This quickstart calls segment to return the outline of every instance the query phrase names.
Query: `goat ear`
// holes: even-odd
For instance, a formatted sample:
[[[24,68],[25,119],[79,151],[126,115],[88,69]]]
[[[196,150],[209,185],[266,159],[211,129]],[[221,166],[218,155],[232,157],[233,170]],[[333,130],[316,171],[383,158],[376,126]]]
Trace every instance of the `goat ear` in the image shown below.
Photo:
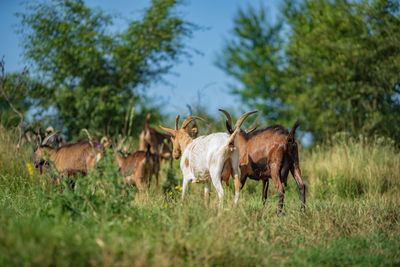
[[[258,127],[257,125],[256,127],[254,127],[246,131],[247,134],[249,134],[256,130]]]
[[[189,130],[187,130],[187,133],[191,136],[189,137],[196,138],[198,133],[198,128],[195,127]]]
[[[176,131],[168,128],[162,127],[164,126],[159,125],[162,130],[170,134],[175,137],[176,133]]]

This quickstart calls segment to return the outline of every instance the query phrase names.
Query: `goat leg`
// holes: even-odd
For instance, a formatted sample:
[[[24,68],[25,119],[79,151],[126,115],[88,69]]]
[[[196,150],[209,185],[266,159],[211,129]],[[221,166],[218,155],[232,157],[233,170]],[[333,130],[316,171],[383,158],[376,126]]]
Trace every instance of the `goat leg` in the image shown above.
[[[244,168],[240,168],[241,174],[240,183],[241,181],[241,187],[240,189],[242,190],[246,182],[247,178],[247,174]]]
[[[156,171],[155,176],[156,187],[158,188],[159,184],[159,171]]]
[[[182,184],[183,190],[182,188],[182,193],[181,198],[182,196],[182,201],[184,200],[187,189],[188,191],[189,182],[190,180],[188,178],[184,177],[183,182],[183,186]]]
[[[235,205],[237,205],[239,198],[239,196],[242,185],[239,179],[239,177],[236,173],[234,177],[235,191],[235,202],[234,200]]]
[[[222,186],[221,179],[222,164],[219,164],[220,168],[217,168],[211,171],[210,173],[212,182],[217,192],[219,200],[219,208],[221,209],[223,208],[224,190]],[[236,176],[234,181],[238,180],[238,176]]]
[[[271,166],[271,173],[272,179],[277,189],[279,196],[278,208],[277,215],[278,215],[282,212],[284,200],[284,190],[282,184],[280,180],[279,169],[280,166],[277,166],[277,164],[273,164],[273,166]]]
[[[301,202],[301,210],[304,211],[305,211],[305,186],[302,180],[301,176],[301,172],[298,166],[295,166],[294,169],[292,169],[290,170],[298,186],[300,194]]]
[[[208,181],[205,183],[204,190],[204,203],[207,208],[209,206],[210,192],[210,181]]]
[[[263,189],[262,193],[263,199],[263,205],[267,204],[266,203],[268,190],[269,184],[269,179],[267,178],[262,180],[263,184]]]
[[[234,202],[236,206],[237,204],[239,199],[240,191],[242,187],[241,181],[239,179],[239,169],[238,171],[239,159],[238,154],[234,154],[231,159],[232,165],[232,170],[234,175],[235,193],[235,198]]]

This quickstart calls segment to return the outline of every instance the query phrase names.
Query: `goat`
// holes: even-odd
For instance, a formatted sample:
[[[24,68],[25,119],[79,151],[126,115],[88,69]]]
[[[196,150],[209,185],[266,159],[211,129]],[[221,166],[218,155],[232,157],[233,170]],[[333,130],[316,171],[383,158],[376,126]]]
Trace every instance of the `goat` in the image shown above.
[[[241,183],[243,188],[248,177],[255,180],[262,180],[263,184],[263,202],[266,202],[269,183],[271,177],[278,191],[279,197],[278,210],[278,214],[282,211],[284,199],[284,190],[282,183],[287,187],[287,180],[289,169],[297,184],[300,192],[301,202],[301,209],[305,211],[305,186],[302,180],[299,165],[298,146],[294,138],[296,129],[299,125],[298,120],[293,126],[290,132],[282,126],[278,125],[270,126],[264,129],[256,130],[247,133],[242,130],[238,133],[237,142],[240,153],[239,165],[241,172]],[[231,118],[228,112],[220,109],[227,117],[226,126],[229,133],[233,133]],[[239,127],[236,123],[235,130]]]
[[[119,152],[116,156],[116,162],[119,168],[121,173],[124,177],[124,183],[133,186],[137,186],[139,190],[143,190],[144,186],[149,188],[152,175],[157,173],[156,178],[156,182],[158,186],[159,157],[151,153],[150,146],[149,144],[146,151],[136,151],[135,153],[131,154],[126,157],[122,157]],[[158,172],[154,171],[158,169]]]
[[[41,144],[43,140],[47,138],[46,142],[46,146],[53,147],[51,148],[61,147],[61,146],[66,144],[66,142],[59,133],[58,131],[56,132],[52,126],[48,126],[45,130],[43,134],[40,127],[37,133],[32,130],[27,133],[30,133],[29,137],[27,137],[28,142],[35,142],[35,148],[34,150]]]
[[[193,183],[205,183],[205,197],[208,198],[210,189],[210,178],[218,194],[220,207],[223,205],[224,190],[221,183],[221,179],[223,175],[233,175],[235,184],[235,204],[237,204],[239,197],[240,184],[238,167],[239,153],[235,140],[241,124],[249,115],[257,111],[253,111],[245,114],[240,117],[237,123],[238,127],[231,135],[224,133],[215,133],[193,139],[185,128],[192,120],[199,119],[205,121],[199,117],[190,117],[184,120],[180,129],[178,129],[179,115],[175,119],[175,130],[159,126],[165,131],[172,135],[171,139],[173,144],[173,157],[177,159],[182,156],[180,163],[180,167],[183,174],[183,184],[182,199],[184,199],[190,180]]]
[[[139,150],[145,151],[148,144],[151,148],[151,153],[160,155],[161,158],[165,160],[170,160],[170,164],[172,164],[171,152],[169,146],[164,143],[164,139],[165,140],[170,143],[170,136],[165,134],[161,133],[155,129],[149,126],[148,122],[150,121],[151,113],[147,114],[143,130],[142,131],[139,136]]]
[[[67,144],[60,147],[53,147],[48,144],[49,139],[53,136],[58,132],[54,132],[46,137],[42,142],[39,134],[39,141],[34,149],[34,164],[37,169],[38,167],[41,174],[43,166],[50,161],[54,164],[56,170],[61,173],[62,176],[67,175],[74,175],[78,173],[85,175],[88,171],[92,170],[97,162],[101,159],[102,152],[102,147],[97,142],[93,142],[93,147],[90,140],[82,141],[77,143]]]

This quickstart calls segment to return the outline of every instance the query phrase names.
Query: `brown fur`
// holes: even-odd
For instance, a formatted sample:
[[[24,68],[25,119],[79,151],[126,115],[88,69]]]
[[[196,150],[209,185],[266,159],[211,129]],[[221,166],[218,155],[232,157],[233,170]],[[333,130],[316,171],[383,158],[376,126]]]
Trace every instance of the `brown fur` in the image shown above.
[[[149,149],[148,151],[138,151],[126,157],[123,157],[119,154],[116,155],[116,161],[120,169],[121,174],[124,176],[124,183],[129,184],[133,186],[137,186],[139,190],[143,190],[146,186],[148,188],[150,185],[151,178],[154,174],[156,180],[156,184],[158,187],[158,178],[160,167],[160,158],[156,154],[152,154]]]
[[[61,173],[62,176],[75,176],[79,174],[85,175],[88,171],[92,170],[97,162],[101,157],[102,150],[96,147],[97,143],[94,143],[92,147],[89,141],[82,141],[78,143],[67,144],[56,149],[46,146],[39,146],[34,152],[35,163],[35,167],[42,169],[43,165],[47,162],[54,164],[56,170]]]
[[[142,131],[139,136],[139,150],[145,151],[148,145],[150,145],[151,153],[155,154],[159,154],[162,159],[167,160],[171,160],[171,153],[170,149],[168,145],[164,143],[165,139],[169,144],[170,140],[170,136],[159,132],[153,128],[148,125],[149,120],[151,115],[147,114],[143,130]]]
[[[170,138],[173,144],[173,158],[175,159],[179,159],[185,149],[192,141],[194,139],[189,132],[184,129],[180,129],[173,132],[169,132],[174,135]]]
[[[240,152],[239,165],[241,172],[241,187],[243,188],[247,178],[263,181],[263,201],[266,201],[269,182],[269,178],[272,178],[279,195],[278,213],[282,211],[284,199],[284,190],[282,183],[287,185],[287,178],[289,170],[295,179],[299,189],[301,198],[301,208],[305,210],[305,186],[302,180],[299,165],[298,150],[298,146],[294,139],[295,131],[298,126],[297,121],[290,132],[282,126],[278,125],[271,126],[264,129],[253,131],[249,133],[241,130],[236,140]],[[227,130],[232,133],[232,127],[227,120]]]

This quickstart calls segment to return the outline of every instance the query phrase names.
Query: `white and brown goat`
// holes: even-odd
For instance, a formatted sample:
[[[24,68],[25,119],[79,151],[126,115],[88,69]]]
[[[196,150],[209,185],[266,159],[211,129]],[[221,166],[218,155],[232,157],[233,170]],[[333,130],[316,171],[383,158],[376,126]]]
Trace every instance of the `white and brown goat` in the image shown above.
[[[239,131],[239,127],[245,118],[256,111],[245,113],[238,121],[238,127],[232,134],[222,133],[215,133],[193,139],[190,134],[185,128],[193,120],[197,119],[204,120],[199,117],[190,117],[184,120],[180,129],[178,129],[179,115],[176,117],[175,126],[175,130],[159,126],[165,131],[172,135],[171,139],[173,143],[173,157],[177,159],[182,156],[180,163],[181,170],[183,174],[183,184],[182,199],[184,199],[188,186],[189,182],[196,183],[205,183],[205,197],[208,198],[210,187],[210,179],[213,184],[218,194],[220,206],[223,204],[224,192],[221,181],[223,172],[234,176],[235,188],[235,204],[238,202],[240,186],[238,166],[239,154],[236,143],[236,136]]]
[[[243,187],[248,177],[255,180],[262,180],[263,184],[263,201],[266,202],[269,183],[269,178],[272,178],[279,194],[278,213],[282,211],[284,200],[284,190],[282,183],[287,185],[288,172],[291,172],[299,188],[301,200],[301,209],[305,210],[305,186],[302,180],[299,165],[298,146],[294,138],[296,129],[300,125],[297,121],[289,132],[285,127],[279,125],[275,125],[262,129],[252,131],[248,133],[242,130],[239,131],[237,138],[237,143],[240,153],[239,165],[241,172],[241,183]],[[231,118],[228,112],[220,109],[227,117],[226,125],[229,133],[233,133]],[[241,126],[236,124],[235,131]]]

